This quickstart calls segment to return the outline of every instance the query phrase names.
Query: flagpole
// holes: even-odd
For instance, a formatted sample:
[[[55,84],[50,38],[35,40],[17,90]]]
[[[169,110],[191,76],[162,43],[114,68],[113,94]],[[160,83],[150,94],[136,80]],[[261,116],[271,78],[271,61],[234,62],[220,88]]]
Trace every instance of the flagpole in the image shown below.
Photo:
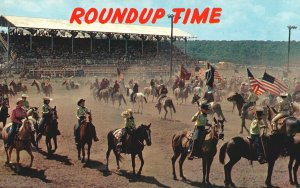
[[[7,61],[9,64],[10,60],[10,26],[8,26],[7,39]]]
[[[170,80],[172,77],[172,73],[173,69],[172,65],[173,67],[172,63],[173,64],[172,60],[173,42],[173,26],[174,14],[168,14],[168,18],[172,19],[171,20],[171,35],[170,50]]]

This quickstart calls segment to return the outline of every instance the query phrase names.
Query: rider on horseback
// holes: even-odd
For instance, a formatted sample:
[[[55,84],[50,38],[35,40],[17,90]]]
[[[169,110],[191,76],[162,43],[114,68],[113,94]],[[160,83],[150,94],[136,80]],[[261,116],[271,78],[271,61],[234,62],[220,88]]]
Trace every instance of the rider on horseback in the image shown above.
[[[16,105],[17,104],[16,108],[12,111],[11,117],[12,123],[11,128],[8,134],[8,141],[5,146],[7,148],[11,146],[13,142],[17,129],[21,127],[22,125],[22,119],[26,118],[27,116],[26,112],[22,107],[22,99],[18,98]]]
[[[27,111],[29,108],[29,102],[26,100],[28,96],[26,94],[22,94],[22,105],[23,109]]]
[[[198,112],[192,117],[192,122],[195,122],[195,127],[193,137],[193,142],[190,142],[189,151],[187,152],[190,152],[188,158],[189,160],[193,160],[195,156],[200,157],[202,154],[202,144],[204,139],[205,133],[205,126],[209,124],[208,123],[207,114],[209,110],[209,106],[207,104],[203,103],[200,108]]]
[[[121,113],[121,116],[124,118],[125,122],[125,131],[122,131],[122,135],[121,135],[117,145],[117,149],[120,153],[124,147],[121,146],[123,146],[125,141],[127,137],[127,134],[132,135],[133,135],[134,132],[136,128],[135,121],[134,123],[133,111],[130,109],[127,110]]]
[[[160,106],[161,104],[161,100],[167,96],[168,91],[164,84],[162,84],[161,87],[159,94],[160,92],[160,98],[159,96],[158,103],[157,102],[156,107]]]
[[[50,113],[52,109],[49,105],[49,104],[52,99],[53,98],[45,97],[43,99],[43,103],[44,103],[42,107],[42,119],[40,121],[39,128],[40,132],[38,136],[38,137],[42,137],[41,136],[45,130],[46,123],[48,118],[50,118]],[[58,129],[56,134],[59,135],[61,134],[59,130]]]
[[[138,84],[135,80],[134,85],[132,90],[134,91],[132,92],[130,97],[131,101],[129,102],[136,102],[135,99],[134,95],[137,93],[138,93]]]
[[[242,82],[240,88],[240,93],[245,100],[247,95],[248,89],[248,84],[246,82]]]
[[[255,105],[257,100],[258,100],[258,96],[253,92],[255,91],[250,91],[250,93],[246,102],[243,106],[242,109],[242,113],[241,113],[243,118],[245,118],[247,113],[248,108],[250,108],[250,107]]]
[[[119,84],[117,80],[116,79],[113,87],[113,90],[111,94],[111,98],[113,98],[114,94],[118,92],[119,92],[120,85]]]
[[[279,102],[278,105],[279,106],[278,113],[272,120],[271,122],[273,127],[273,130],[278,130],[277,123],[278,120],[283,117],[290,115],[290,103],[288,99],[288,93],[283,93],[280,95],[282,99],[283,100]]]
[[[180,79],[179,84],[178,82],[178,86],[181,92],[184,88],[185,86],[185,84],[184,79]]]
[[[85,118],[85,114],[89,114],[88,110],[85,106],[85,101],[84,99],[80,99],[77,103],[78,106],[77,111],[77,115],[78,123],[76,125],[74,133],[75,139],[76,144],[78,144],[80,135],[80,125],[84,122]],[[96,133],[95,126],[91,123],[89,124],[92,126],[93,132],[93,137],[95,142],[99,141],[99,140]]]
[[[257,118],[255,118],[252,122],[250,126],[250,133],[252,141],[253,142],[256,149],[257,154],[259,163],[261,164],[266,163],[264,153],[263,155],[262,148],[262,144],[264,144],[260,142],[260,129],[266,127],[262,121],[263,111],[257,110],[256,113]]]
[[[155,87],[155,83],[154,79],[151,79],[150,84],[151,89],[153,89]]]

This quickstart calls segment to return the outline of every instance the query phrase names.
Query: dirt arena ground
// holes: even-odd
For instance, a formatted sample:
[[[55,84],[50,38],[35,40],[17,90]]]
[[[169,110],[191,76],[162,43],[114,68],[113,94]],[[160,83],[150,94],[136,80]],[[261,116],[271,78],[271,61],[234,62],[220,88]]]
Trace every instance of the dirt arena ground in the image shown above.
[[[12,168],[4,165],[6,159],[2,140],[0,143],[0,187],[15,187],[19,186],[30,187],[205,187],[202,183],[202,167],[200,159],[190,161],[186,160],[184,164],[184,172],[188,181],[176,181],[172,179],[171,162],[172,151],[171,142],[172,135],[177,131],[186,129],[191,131],[194,126],[190,119],[197,110],[196,105],[191,105],[191,97],[186,104],[179,105],[175,105],[177,112],[173,117],[172,121],[168,115],[168,120],[162,120],[158,114],[158,111],[154,108],[155,102],[150,102],[145,106],[143,114],[134,114],[137,125],[144,123],[152,123],[151,129],[152,133],[152,147],[145,146],[144,153],[145,164],[142,173],[142,177],[138,179],[132,176],[131,160],[129,155],[125,155],[119,172],[117,169],[113,152],[110,158],[110,168],[111,172],[105,172],[105,155],[107,148],[107,142],[106,137],[108,132],[113,129],[123,127],[123,120],[120,114],[123,110],[119,110],[110,103],[107,105],[102,102],[95,102],[88,87],[84,87],[78,90],[74,90],[66,91],[58,80],[54,85],[54,91],[53,100],[49,105],[57,107],[59,118],[59,126],[62,134],[58,139],[58,150],[51,159],[47,159],[43,153],[34,153],[35,158],[32,169],[26,168],[25,166],[29,164],[29,156],[23,151],[21,158],[21,162],[24,167],[18,175]],[[81,97],[87,98],[86,105],[93,112],[93,124],[94,122],[100,141],[93,143],[91,157],[92,162],[88,166],[83,164],[77,160],[77,151],[75,147],[73,136],[73,126],[76,122],[75,114],[77,109],[76,102]],[[260,165],[254,161],[252,167],[247,160],[243,159],[234,166],[232,174],[233,179],[237,187],[263,187],[267,172],[267,165]],[[221,103],[227,120],[225,127],[225,137],[224,141],[219,141],[218,148],[226,141],[235,136],[239,135],[240,121],[236,111],[231,113],[232,105],[226,101]],[[272,183],[279,187],[291,187],[288,182],[287,158],[279,158],[276,163],[272,179]],[[223,187],[224,176],[223,165],[218,162],[218,152],[213,162],[210,176],[210,180],[214,187]],[[42,106],[42,95],[36,94],[36,89],[29,84],[32,80],[25,81],[29,89],[28,98],[31,106]],[[11,106],[10,111],[14,108],[16,97],[11,100]],[[43,140],[40,145],[45,152],[46,149],[43,136]],[[178,163],[176,164],[177,175],[179,175]],[[129,103],[124,109],[132,107]],[[139,167],[139,161],[137,158],[137,167]],[[15,153],[12,160],[15,161]]]

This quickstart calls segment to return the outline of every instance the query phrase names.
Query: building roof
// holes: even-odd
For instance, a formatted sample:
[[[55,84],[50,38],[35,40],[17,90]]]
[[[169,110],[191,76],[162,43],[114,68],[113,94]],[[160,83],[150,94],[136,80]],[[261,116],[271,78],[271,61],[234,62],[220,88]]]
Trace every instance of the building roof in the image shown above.
[[[170,36],[170,28],[168,27],[146,26],[144,25],[122,24],[113,24],[109,23],[105,24],[95,23],[91,24],[87,24],[83,22],[80,25],[76,23],[71,24],[68,20],[47,19],[41,18],[22,17],[14,16],[0,16],[0,25],[5,26],[9,26],[18,28],[29,29],[29,28],[36,29],[62,30],[68,31],[91,32],[105,33],[124,34],[142,35],[165,36]],[[192,36],[191,34],[186,32],[179,29],[174,28],[173,32],[173,36],[176,37],[191,38]]]

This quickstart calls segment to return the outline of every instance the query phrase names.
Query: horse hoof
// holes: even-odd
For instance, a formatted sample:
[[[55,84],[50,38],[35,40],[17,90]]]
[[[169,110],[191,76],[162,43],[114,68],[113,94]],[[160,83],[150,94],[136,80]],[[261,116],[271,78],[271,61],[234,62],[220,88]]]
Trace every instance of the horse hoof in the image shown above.
[[[186,181],[187,180],[186,177],[182,176],[181,175],[182,181]]]
[[[294,182],[291,180],[289,181],[291,185],[294,185]]]
[[[176,176],[175,177],[174,175],[173,180],[178,180]]]
[[[84,163],[84,159],[83,160],[82,158],[81,163]]]
[[[81,157],[78,157],[78,160],[81,160]]]

